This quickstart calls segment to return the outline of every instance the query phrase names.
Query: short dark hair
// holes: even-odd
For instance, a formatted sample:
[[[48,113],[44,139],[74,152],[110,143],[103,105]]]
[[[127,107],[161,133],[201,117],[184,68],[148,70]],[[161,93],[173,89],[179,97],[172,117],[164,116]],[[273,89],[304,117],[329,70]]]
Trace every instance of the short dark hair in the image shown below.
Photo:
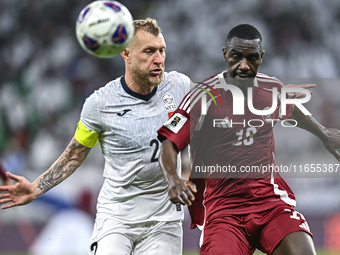
[[[262,41],[262,37],[260,33],[254,26],[247,24],[240,24],[231,29],[227,36],[226,41],[226,45],[233,37],[237,37],[243,39],[250,39],[248,40],[256,39],[260,39],[261,43]]]

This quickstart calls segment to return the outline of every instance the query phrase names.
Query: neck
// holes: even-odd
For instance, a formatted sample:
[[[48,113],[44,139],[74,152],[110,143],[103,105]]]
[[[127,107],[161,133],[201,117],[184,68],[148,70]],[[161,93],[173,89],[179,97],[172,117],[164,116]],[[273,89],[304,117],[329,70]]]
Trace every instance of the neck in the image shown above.
[[[129,88],[130,89],[134,92],[143,95],[147,95],[151,93],[154,88],[154,86],[151,87],[144,84],[139,83],[141,82],[136,81],[132,75],[127,72],[126,72],[124,77],[125,79],[126,84]]]
[[[234,79],[230,76],[229,72],[225,72],[224,74],[224,78],[227,84],[235,85],[236,86],[240,89],[241,89],[244,95],[248,95],[247,94],[248,87],[254,87],[254,79],[249,79],[249,81],[241,83]]]

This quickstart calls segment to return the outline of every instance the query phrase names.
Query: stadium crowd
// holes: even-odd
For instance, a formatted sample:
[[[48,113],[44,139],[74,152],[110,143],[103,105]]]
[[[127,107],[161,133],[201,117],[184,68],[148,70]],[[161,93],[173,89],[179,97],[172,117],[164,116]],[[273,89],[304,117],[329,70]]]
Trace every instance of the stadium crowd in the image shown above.
[[[0,8],[0,158],[5,168],[16,174],[22,174],[33,179],[45,171],[54,159],[64,150],[64,146],[73,135],[83,102],[93,91],[124,72],[124,65],[120,56],[110,59],[98,59],[84,52],[78,44],[75,35],[75,24],[77,16],[81,9],[91,1],[79,0],[37,1],[1,0]],[[135,19],[149,17],[155,18],[162,29],[167,43],[166,71],[177,70],[189,75],[193,81],[198,81],[218,70],[224,69],[221,59],[222,49],[227,31],[236,24],[247,23],[255,25],[261,32],[264,38],[265,60],[259,72],[269,73],[279,78],[286,83],[317,83],[311,102],[305,105],[315,117],[326,126],[340,128],[340,106],[339,95],[340,59],[340,2],[336,0],[321,1],[317,0],[291,0],[287,1],[271,0],[236,1],[228,0],[144,1],[122,0],[121,2],[129,9]],[[78,173],[85,177],[81,185],[84,189],[73,188],[72,179],[51,191],[51,199],[49,203],[35,202],[24,209],[19,208],[15,213],[2,211],[0,215],[1,222],[12,223],[20,218],[43,224],[64,204],[76,206],[83,190],[90,190],[95,198],[102,183],[101,170],[103,161],[97,145]],[[307,175],[301,176],[291,176],[308,178],[289,178],[289,183],[299,200],[298,208],[307,216],[318,219],[340,212],[340,203],[336,196],[340,192],[339,178],[311,178]],[[337,163],[331,155],[325,150],[317,139],[306,133],[292,128],[286,128],[285,135],[276,135],[277,164]],[[316,234],[315,245],[324,245],[323,239]],[[30,206],[41,207],[41,214],[37,215],[36,210],[30,210]],[[93,204],[91,215],[96,211]],[[62,202],[53,204],[54,199]]]

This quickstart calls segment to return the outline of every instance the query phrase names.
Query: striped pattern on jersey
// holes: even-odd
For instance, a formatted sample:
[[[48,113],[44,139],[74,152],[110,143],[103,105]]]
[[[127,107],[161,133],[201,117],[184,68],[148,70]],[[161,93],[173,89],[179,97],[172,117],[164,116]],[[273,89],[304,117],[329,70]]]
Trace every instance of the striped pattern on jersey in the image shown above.
[[[175,113],[181,113],[185,118],[190,119],[191,125],[187,123],[175,135],[165,127],[161,128],[159,133],[174,142],[178,148],[184,147],[182,140],[187,140],[188,132],[182,130],[190,130],[190,140],[193,158],[194,159],[193,166],[200,165],[203,156],[214,155],[215,162],[206,161],[203,165],[213,165],[217,162],[220,165],[228,165],[230,160],[239,159],[228,153],[244,155],[243,149],[229,146],[224,157],[217,158],[219,147],[214,145],[217,149],[216,150],[212,147],[207,150],[206,141],[222,141],[222,138],[229,138],[236,133],[238,129],[227,129],[212,130],[211,123],[212,119],[216,118],[221,119],[218,114],[225,112],[226,116],[230,117],[229,113],[232,106],[229,93],[224,93],[227,89],[224,78],[225,71],[221,73],[208,78],[202,82],[197,84],[183,99]],[[240,201],[233,200],[234,196],[229,196],[228,189],[236,189],[236,193],[242,191],[241,188],[248,190],[246,179],[237,179],[236,182],[227,179],[209,178],[205,179],[193,177],[193,182],[198,186],[198,193],[195,194],[196,199],[193,204],[189,209],[192,219],[192,228],[195,224],[203,226],[207,217],[213,215],[220,210],[226,209],[230,212],[243,213],[249,213],[248,209],[257,211],[266,210],[284,204],[294,207],[296,205],[295,196],[289,187],[279,175],[271,174],[266,178],[255,183],[257,188],[263,190],[262,198],[250,197]],[[274,77],[259,73],[254,80],[254,88],[256,88],[258,93],[264,94],[266,98],[265,102],[269,101],[269,93],[263,91],[271,92],[276,87],[279,93],[284,86],[281,81]],[[214,96],[218,95],[215,91],[219,92],[225,111],[219,111],[211,106],[209,109],[209,116],[202,121],[204,115],[201,112],[201,101],[206,93],[203,89],[208,91]],[[275,163],[274,157],[275,149],[272,149],[274,144],[270,141],[265,143],[272,153],[266,154],[259,150],[254,150],[258,154],[264,157],[265,162]],[[271,132],[270,137],[274,136],[268,127],[263,127],[257,134],[261,139],[265,139],[267,135],[263,132]],[[249,153],[247,158],[238,165],[250,165],[253,155]],[[223,203],[223,199],[229,197],[232,207],[227,203]],[[255,109],[265,109],[255,107],[262,103],[262,99],[256,104],[254,104]],[[251,118],[252,114],[248,112],[243,118]],[[214,140],[212,135],[221,139]],[[226,194],[223,190],[224,185],[226,185]],[[279,108],[275,115],[279,114]],[[205,205],[208,205],[206,212]],[[202,128],[197,128],[200,124]],[[250,186],[254,184],[249,182]],[[261,201],[265,201],[263,205]],[[236,206],[238,202],[240,206]],[[255,161],[258,164],[262,163]]]
[[[202,82],[200,82],[186,95],[182,101],[182,102],[178,108],[185,111],[189,114],[194,105],[201,99],[202,95],[206,94],[206,90],[210,92],[213,92],[213,94],[217,95],[217,93],[215,89],[214,90],[215,85],[219,83],[219,79],[217,75],[215,75],[208,78]]]
[[[202,95],[203,95],[207,93],[206,91],[211,92],[212,96],[216,95],[217,96],[218,94],[215,88],[217,84],[220,84],[220,80],[223,76],[223,72],[222,74],[217,74],[206,79],[202,82],[197,83],[197,85],[185,96],[180,105],[179,108],[180,109],[189,113],[193,107],[201,98],[202,100]],[[283,84],[279,79],[260,73],[259,72],[254,80],[254,86],[258,87],[258,82],[280,84],[283,88],[284,86]],[[267,89],[265,88],[264,89],[272,91],[270,90],[272,89]]]
[[[282,85],[283,88],[284,86],[284,85],[280,80],[275,77],[272,77],[265,74],[260,73],[259,72],[256,76],[257,81],[266,82],[277,83]]]

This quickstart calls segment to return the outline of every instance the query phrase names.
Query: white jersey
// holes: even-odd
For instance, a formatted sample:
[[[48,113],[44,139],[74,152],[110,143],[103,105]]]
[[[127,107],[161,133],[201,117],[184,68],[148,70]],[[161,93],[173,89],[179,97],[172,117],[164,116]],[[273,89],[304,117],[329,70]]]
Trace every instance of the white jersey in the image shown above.
[[[97,217],[112,218],[123,222],[136,223],[148,221],[170,221],[183,219],[183,209],[178,205],[172,204],[168,197],[168,186],[159,164],[158,158],[160,143],[157,139],[157,131],[168,119],[171,112],[175,111],[184,96],[190,90],[190,79],[183,74],[176,72],[165,73],[163,81],[150,94],[145,96],[131,91],[127,86],[123,77],[117,78],[93,93],[85,102],[81,115],[81,122],[89,131],[93,131],[99,134],[98,138],[105,160],[104,175],[104,183],[99,195],[97,206]]]

